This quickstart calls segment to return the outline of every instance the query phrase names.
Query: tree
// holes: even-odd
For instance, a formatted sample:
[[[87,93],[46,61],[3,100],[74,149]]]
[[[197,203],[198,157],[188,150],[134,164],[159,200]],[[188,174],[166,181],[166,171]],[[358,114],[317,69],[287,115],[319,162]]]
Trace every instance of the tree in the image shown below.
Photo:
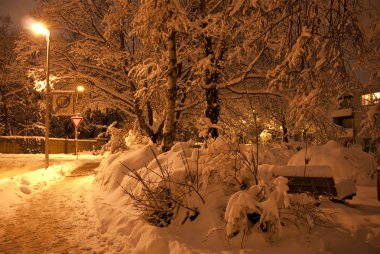
[[[141,4],[137,1],[128,2],[115,0],[106,2],[102,1],[41,1],[38,7],[40,16],[45,19],[52,31],[52,63],[51,71],[57,78],[55,88],[71,88],[78,82],[86,84],[91,92],[91,100],[87,101],[88,106],[96,101],[97,106],[120,108],[127,116],[135,118],[139,128],[155,142],[162,140],[165,119],[168,119],[164,136],[173,138],[172,130],[182,110],[186,110],[187,106],[182,106],[185,99],[185,93],[188,89],[184,86],[178,89],[176,82],[170,82],[173,86],[172,93],[180,90],[179,103],[167,103],[172,109],[164,111],[165,105],[162,100],[163,96],[163,80],[167,78],[164,72],[168,69],[167,60],[165,45],[161,45],[158,40],[176,40],[171,36],[167,35],[157,36],[157,53],[146,41],[147,36],[140,35],[143,29],[150,29],[147,23],[144,28],[144,20],[138,21],[139,14],[144,14],[144,4],[149,7],[149,1]],[[42,45],[38,45],[29,41],[24,44],[20,51],[24,51],[22,55],[26,59],[33,57]],[[182,74],[178,72],[179,66],[174,59],[175,68],[170,76],[173,81],[175,72],[180,74],[179,80],[189,80],[188,74]],[[37,77],[39,69],[33,69]],[[172,101],[176,101],[176,96],[172,96]],[[44,63],[42,58],[40,64]],[[172,113],[166,115],[167,111]],[[157,27],[158,31],[162,28]]]
[[[41,112],[39,102],[39,97],[36,91],[33,90],[33,84],[27,76],[16,60],[16,55],[14,51],[16,40],[20,38],[20,36],[18,28],[12,26],[12,22],[9,16],[0,16],[0,78],[1,82],[0,91],[0,135],[33,135],[42,133],[42,128],[40,123],[41,117]]]
[[[145,77],[142,82],[146,85],[146,82],[153,83],[152,90],[157,90],[162,82],[158,77],[162,77],[162,73],[158,73],[152,70],[151,66],[155,66],[155,70],[160,70],[168,74],[162,78],[166,81],[167,86],[166,91],[166,99],[163,127],[163,136],[162,149],[166,151],[170,149],[174,142],[175,121],[180,117],[176,112],[176,107],[178,98],[177,93],[179,87],[177,83],[177,79],[181,74],[182,62],[177,61],[177,45],[179,38],[177,34],[183,33],[186,29],[187,24],[186,11],[180,1],[172,0],[174,1],[159,2],[151,0],[142,1],[133,19],[133,34],[139,36],[143,45],[149,42],[150,46],[154,45],[154,51],[150,50],[146,47],[145,50],[149,50],[151,56],[151,61],[140,64],[136,70],[137,73],[146,73]]]
[[[226,89],[236,94],[259,95],[266,94],[276,96],[283,96],[289,100],[289,116],[290,124],[298,128],[309,128],[311,124],[314,130],[324,130],[319,133],[328,134],[324,139],[333,137],[334,133],[329,112],[335,104],[335,95],[341,90],[354,89],[355,83],[351,70],[357,60],[365,58],[365,46],[362,33],[363,31],[359,25],[358,18],[364,8],[358,1],[332,1],[328,2],[316,0],[310,1],[223,1],[224,12],[217,10],[222,4],[210,9],[206,19],[208,28],[207,32],[216,41],[215,45],[223,45],[219,51],[223,57],[218,59],[219,66],[223,66],[223,74],[218,74],[222,77],[211,85],[220,91]]]
[[[250,1],[243,0],[215,1],[170,0],[166,1],[143,0],[129,1],[116,0],[102,1],[47,0],[40,2],[41,15],[46,18],[53,30],[57,30],[53,37],[53,73],[66,85],[71,80],[78,80],[88,84],[96,98],[102,99],[106,106],[120,108],[126,114],[135,118],[139,128],[155,142],[164,141],[163,146],[165,150],[173,144],[174,130],[181,118],[182,113],[197,105],[193,110],[200,117],[200,102],[205,101],[205,114],[214,126],[220,117],[221,109],[221,92],[224,98],[236,95],[244,96],[253,100],[250,106],[244,105],[243,110],[251,111],[254,104],[258,112],[262,105],[259,98],[269,98],[274,105],[279,101],[286,101],[286,117],[280,120],[280,114],[276,114],[278,119],[287,125],[303,129],[328,130],[328,135],[321,131],[323,138],[333,137],[334,130],[328,113],[334,105],[334,96],[342,89],[346,90],[354,86],[351,70],[358,58],[366,59],[365,42],[357,19],[363,7],[353,0],[327,2],[322,0]],[[25,54],[34,55],[37,47],[25,44]],[[212,127],[209,132],[212,137],[219,135],[217,129]],[[202,89],[205,97],[200,99]]]
[[[356,58],[362,55],[364,46],[362,32],[358,25],[358,16],[363,8],[357,1],[330,1],[330,2],[314,0],[315,1],[288,1],[254,2],[249,4],[245,1],[236,6],[234,16],[243,12],[253,11],[246,19],[247,29],[243,30],[248,39],[243,42],[247,46],[254,44],[262,43],[267,49],[271,60],[270,64],[259,66],[259,71],[264,72],[268,81],[268,91],[275,93],[280,93],[289,98],[289,113],[292,123],[299,128],[306,128],[311,124],[314,128],[327,130],[331,119],[328,113],[334,104],[334,96],[338,91],[353,88],[353,77],[349,70]]]
[[[117,8],[111,4],[98,0],[94,1],[38,1],[36,19],[42,19],[47,25],[51,32],[51,76],[55,79],[52,83],[55,89],[76,90],[76,86],[80,84],[86,87],[85,94],[80,100],[82,113],[89,109],[94,109],[98,108],[104,112],[108,109],[117,109],[122,110],[122,114],[132,118],[136,117],[140,113],[136,108],[136,87],[133,81],[129,76],[129,68],[134,56],[134,38],[128,37],[127,26],[116,26],[118,12],[109,13]],[[43,79],[42,67],[45,63],[43,51],[45,45],[43,39],[30,39],[19,42],[18,55],[32,72],[35,79],[39,80]]]

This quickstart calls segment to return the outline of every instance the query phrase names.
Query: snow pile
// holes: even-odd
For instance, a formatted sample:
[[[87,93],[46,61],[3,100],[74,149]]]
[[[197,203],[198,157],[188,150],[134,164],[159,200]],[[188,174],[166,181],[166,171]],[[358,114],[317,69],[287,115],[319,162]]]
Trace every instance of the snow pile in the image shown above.
[[[305,148],[289,159],[288,166],[303,166],[305,163],[305,158],[308,160],[308,166],[316,166],[320,165],[329,166],[332,170],[334,178],[337,182],[353,179],[358,184],[367,184],[371,182],[369,177],[373,176],[376,170],[376,163],[374,158],[371,154],[363,152],[360,148],[347,148],[343,147],[338,143],[334,141],[329,141],[326,145],[309,147],[305,156]]]
[[[250,186],[253,182],[253,163],[254,153],[251,146],[242,146],[226,138],[221,137],[204,149],[193,148],[193,142],[179,143],[174,146],[170,152],[159,154],[156,148],[151,145],[147,145],[135,151],[127,151],[109,156],[101,163],[94,187],[95,195],[95,202],[104,230],[112,230],[121,234],[131,241],[135,248],[134,253],[194,253],[203,249],[218,251],[230,249],[240,249],[243,236],[245,247],[252,247],[257,244],[266,245],[267,236],[261,235],[259,226],[252,228],[250,222],[244,221],[247,213],[256,212],[262,216],[258,224],[262,227],[270,227],[274,229],[277,238],[279,238],[281,230],[277,205],[285,207],[284,203],[287,185],[280,178],[268,185],[266,194],[261,190],[260,200],[256,197],[257,206],[246,206],[248,200],[264,186],[253,185],[250,190],[240,190],[244,186]],[[287,151],[277,148],[276,152],[279,157],[286,157]],[[262,153],[270,155],[271,151],[262,149]],[[249,228],[249,234],[244,227]],[[161,229],[157,225],[166,228]]]
[[[282,213],[284,209],[297,214],[297,207],[289,207],[292,197],[288,198],[287,191],[287,179],[282,177],[264,176],[259,185],[254,184],[253,164],[256,153],[255,146],[240,145],[221,136],[206,148],[193,148],[193,142],[178,143],[168,152],[160,154],[154,146],[147,145],[135,151],[127,151],[109,156],[101,163],[94,185],[94,202],[101,224],[102,231],[120,235],[134,246],[133,253],[225,253],[238,252],[243,246],[248,252],[259,250],[266,253],[304,253],[305,249],[312,253],[326,252],[338,245],[343,246],[327,239],[322,240],[320,235],[310,233],[309,229],[297,229],[286,223],[282,224]],[[259,146],[260,162],[276,162],[275,155],[284,164],[293,152],[282,146]],[[321,160],[325,165],[332,166],[339,163],[339,151],[343,148],[337,148],[332,142],[323,147],[309,148],[310,164],[316,158],[316,154],[334,154],[333,158]],[[352,151],[348,151],[354,161],[359,160]],[[312,220],[305,222],[310,228],[315,224]],[[308,210],[306,218],[310,218],[312,210]],[[289,164],[295,163],[298,153]],[[308,237],[298,230],[306,230]],[[378,235],[373,233],[370,237],[377,239]],[[348,171],[355,170],[347,166]],[[303,241],[308,242],[307,247]],[[338,233],[342,236],[346,233]],[[379,219],[376,215],[375,221]]]
[[[46,188],[53,183],[58,181],[64,176],[68,174],[75,166],[75,162],[71,162],[60,165],[50,166],[46,171],[44,168],[40,169],[17,176],[10,178],[0,179],[0,217],[8,216],[12,212],[16,205],[22,202],[26,199],[31,195],[41,190]]]

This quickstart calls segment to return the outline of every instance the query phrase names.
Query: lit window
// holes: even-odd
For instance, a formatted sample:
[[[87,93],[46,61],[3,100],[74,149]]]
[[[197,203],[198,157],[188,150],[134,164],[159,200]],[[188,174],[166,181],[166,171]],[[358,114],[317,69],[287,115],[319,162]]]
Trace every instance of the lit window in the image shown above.
[[[364,105],[371,105],[376,104],[380,102],[380,92],[374,92],[376,93],[371,93],[362,95],[361,98],[361,104]]]

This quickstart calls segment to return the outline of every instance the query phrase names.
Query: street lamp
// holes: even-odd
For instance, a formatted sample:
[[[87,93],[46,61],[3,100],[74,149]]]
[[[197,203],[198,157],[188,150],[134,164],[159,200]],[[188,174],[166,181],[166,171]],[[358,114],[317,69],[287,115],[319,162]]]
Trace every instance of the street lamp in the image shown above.
[[[49,140],[50,118],[50,105],[49,101],[50,97],[49,72],[49,63],[50,41],[50,32],[43,24],[39,23],[35,23],[31,25],[31,27],[32,31],[36,34],[45,36],[47,45],[46,62],[46,100],[45,98],[46,104],[45,126],[45,168],[46,170],[49,166]]]
[[[82,86],[77,86],[77,90],[78,92],[82,92],[86,89]]]

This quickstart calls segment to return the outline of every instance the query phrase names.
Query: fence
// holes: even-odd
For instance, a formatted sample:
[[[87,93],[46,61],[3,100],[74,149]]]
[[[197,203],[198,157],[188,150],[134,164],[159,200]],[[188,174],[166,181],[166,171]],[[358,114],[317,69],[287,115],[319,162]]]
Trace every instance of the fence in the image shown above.
[[[0,136],[0,153],[7,153],[18,154],[22,153],[26,154],[31,153],[44,153],[45,142],[44,137],[34,137],[30,136],[26,137],[22,136]],[[75,139],[49,138],[50,152],[51,154],[64,153],[75,153]],[[78,151],[87,151],[98,150],[106,143],[106,139],[78,139]]]

